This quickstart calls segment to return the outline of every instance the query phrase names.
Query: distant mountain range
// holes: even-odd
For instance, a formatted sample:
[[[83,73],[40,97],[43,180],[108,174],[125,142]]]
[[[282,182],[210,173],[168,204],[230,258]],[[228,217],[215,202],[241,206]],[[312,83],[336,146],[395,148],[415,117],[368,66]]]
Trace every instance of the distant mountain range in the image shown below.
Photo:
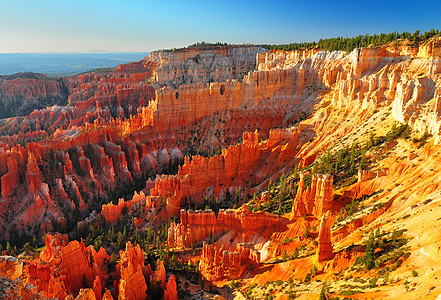
[[[98,68],[109,68],[116,67],[120,64],[129,62],[138,61],[145,57],[149,53],[145,52],[136,52],[131,53],[89,53],[79,54],[57,53],[0,53],[0,75],[8,75],[20,72],[31,72],[42,73],[51,76],[68,76],[73,75]]]

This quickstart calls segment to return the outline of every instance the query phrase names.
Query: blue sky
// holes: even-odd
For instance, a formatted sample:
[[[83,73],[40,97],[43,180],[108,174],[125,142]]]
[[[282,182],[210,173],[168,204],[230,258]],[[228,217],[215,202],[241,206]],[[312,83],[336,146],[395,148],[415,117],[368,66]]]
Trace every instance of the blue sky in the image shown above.
[[[441,1],[375,1],[241,1],[237,0],[209,1],[186,1],[96,0],[0,0],[0,53],[9,52],[83,52],[99,50],[129,52],[147,52],[157,49],[180,47],[200,41],[238,43],[284,43],[319,40],[321,38],[396,31],[408,31],[413,33],[416,29],[425,31],[431,28],[441,29]]]

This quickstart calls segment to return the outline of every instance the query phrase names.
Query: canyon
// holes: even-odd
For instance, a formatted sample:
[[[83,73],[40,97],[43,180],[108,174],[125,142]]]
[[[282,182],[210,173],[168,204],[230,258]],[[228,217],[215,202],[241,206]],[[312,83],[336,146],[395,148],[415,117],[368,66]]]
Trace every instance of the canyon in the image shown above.
[[[0,121],[0,237],[5,255],[0,257],[0,291],[11,299],[20,296],[24,299],[158,299],[190,299],[195,292],[232,299],[276,297],[305,299],[325,297],[436,299],[441,291],[436,283],[441,273],[441,266],[436,261],[440,251],[441,237],[437,229],[441,198],[439,192],[440,156],[441,38],[436,36],[424,42],[396,41],[377,47],[357,48],[351,51],[327,51],[316,48],[287,51],[271,50],[249,45],[206,45],[152,52],[141,61],[120,66],[114,70],[100,71],[53,80],[37,74],[20,74],[0,77],[0,102],[6,113]]]

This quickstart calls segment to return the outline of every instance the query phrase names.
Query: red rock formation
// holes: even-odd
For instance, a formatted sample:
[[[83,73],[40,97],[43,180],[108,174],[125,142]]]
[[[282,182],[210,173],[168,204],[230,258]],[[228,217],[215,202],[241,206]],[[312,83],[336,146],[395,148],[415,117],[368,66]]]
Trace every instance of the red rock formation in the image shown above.
[[[3,277],[7,277],[13,280],[14,280],[21,276],[23,271],[23,264],[21,261],[14,257],[10,256],[0,256],[0,276]]]
[[[115,173],[117,177],[123,180],[128,182],[132,181],[132,177],[130,172],[129,172],[126,159],[125,154],[122,150],[121,152],[121,146],[115,144],[109,141],[104,142],[104,147],[106,152],[113,162]]]
[[[219,232],[233,229],[239,232],[247,232],[247,233],[259,231],[263,228],[275,227],[281,223],[282,219],[277,216],[264,212],[252,212],[245,210],[223,210],[221,209],[218,214],[217,220],[213,210],[197,211],[195,212],[191,210],[188,211],[182,210],[180,215],[181,223],[179,224],[172,223],[168,233],[168,243],[170,247],[175,248],[188,247],[205,239]]]
[[[190,200],[200,203],[205,196],[222,199],[239,187],[261,191],[270,177],[274,178],[297,165],[302,169],[314,160],[316,151],[328,147],[331,138],[319,133],[333,109],[352,107],[361,111],[391,105],[394,119],[411,123],[413,129],[426,130],[436,135],[439,131],[440,83],[438,74],[441,69],[439,38],[424,45],[398,48],[392,46],[355,50],[348,55],[338,52],[316,51],[273,52],[257,55],[258,68],[244,76],[245,70],[255,68],[247,62],[242,70],[222,69],[209,75],[184,67],[191,60],[213,61],[218,68],[220,53],[203,56],[201,50],[177,51],[167,54],[158,53],[138,63],[123,66],[108,74],[88,74],[65,80],[70,92],[70,107],[53,107],[35,112],[22,120],[8,121],[17,136],[0,139],[0,173],[2,177],[2,194],[6,201],[0,201],[0,212],[5,212],[11,204],[14,210],[13,223],[27,222],[41,224],[42,231],[53,229],[51,218],[61,218],[60,201],[65,208],[86,207],[85,202],[114,188],[117,178],[128,182],[143,175],[156,175],[187,151],[196,150],[212,156],[216,145],[224,148],[220,156],[187,158],[177,175],[158,176],[153,185],[148,181],[145,194],[135,194],[133,200],[103,207],[102,215],[112,223],[126,204],[146,202],[147,213],[135,221],[138,227],[143,220],[161,220],[179,212],[181,205]],[[234,277],[240,266],[266,259],[268,251],[275,255],[283,247],[260,251],[269,237],[264,227],[274,230],[286,219],[244,211],[221,211],[216,219],[214,212],[182,212],[180,224],[171,224],[168,241],[171,247],[186,247],[226,231],[223,239],[214,246],[204,246],[205,256],[202,269],[211,278],[218,278],[223,271]],[[59,250],[47,251],[29,269],[30,278],[46,295],[63,298],[68,291],[86,287],[77,284],[78,280],[72,273],[90,272],[96,297],[100,297],[99,286],[110,277],[100,266],[104,264],[103,253],[85,249],[80,243],[60,241]],[[311,214],[322,218],[319,234],[318,261],[324,261],[332,257],[329,226],[324,212],[329,209],[332,198],[332,177],[317,175],[313,177],[311,187],[304,191],[304,179],[302,174],[292,213],[297,217]],[[149,276],[137,250],[125,249],[116,284],[123,297],[129,296],[133,289],[142,290]],[[311,112],[315,104],[323,98],[323,108],[300,125],[291,129],[269,130],[275,126],[287,127],[299,117],[300,112]],[[360,195],[372,190],[373,183],[365,181],[373,175],[361,171],[358,184],[351,188],[350,195]],[[152,81],[153,67],[160,64],[157,86],[169,84],[154,95],[154,89],[145,82]],[[301,217],[292,221],[298,223],[285,239],[299,236],[305,227]],[[402,162],[389,171],[398,178],[410,168],[410,164]],[[12,145],[18,141],[50,137],[38,143],[30,143],[24,148]],[[422,190],[414,195],[436,192],[437,184],[435,179]],[[243,143],[225,148],[240,139],[242,131],[259,128],[259,134],[251,132],[242,134]],[[239,80],[204,84],[214,78],[231,77]],[[167,66],[176,71],[174,77],[164,77]],[[156,277],[167,278],[159,263]],[[56,167],[51,164],[50,149],[56,153]],[[363,224],[355,221],[342,235]],[[318,136],[304,148],[300,147],[313,136]],[[9,196],[23,193],[23,199],[14,199]],[[280,235],[275,231],[274,240],[280,244]],[[371,220],[383,209],[362,220]],[[27,195],[25,183],[35,195]],[[258,239],[259,243],[252,244],[242,243]],[[306,218],[305,222],[318,222],[313,218]],[[90,266],[90,254],[96,262]],[[302,158],[298,153],[308,154]]]
[[[146,278],[148,269],[144,265],[144,253],[139,246],[133,247],[131,243],[127,242],[125,251],[120,251],[121,262],[117,265],[117,273],[120,277],[118,288],[118,296],[122,299],[145,299],[147,289]]]
[[[52,297],[65,298],[67,294],[64,282],[65,274],[57,274],[61,262],[62,248],[67,245],[68,239],[67,235],[63,235],[58,234],[54,236],[47,234],[46,237],[46,248],[41,253],[39,258],[31,262],[27,267],[28,281],[37,287],[38,291],[43,291],[47,297]]]
[[[64,90],[64,84],[62,80],[50,80],[46,75],[33,73],[19,73],[17,74],[4,76],[0,76],[0,118],[26,115],[36,109],[41,109],[54,104],[62,104],[66,103],[67,95]]]
[[[311,187],[304,190],[304,176],[301,171],[299,174],[300,177],[296,196],[294,200],[292,208],[292,212],[294,216],[303,216],[307,214],[313,214],[320,218],[325,212],[331,208],[330,204],[333,199],[332,193],[333,191],[333,177],[329,175],[315,174],[313,175],[312,180]]]
[[[86,289],[81,289],[78,295],[75,299],[76,300],[97,300],[96,296],[93,290],[88,288]],[[67,297],[66,299],[68,299]],[[73,300],[73,297],[72,298]]]
[[[96,183],[100,184],[95,179],[95,177],[94,172],[91,165],[90,159],[86,157],[82,148],[81,147],[77,147],[76,150],[77,150],[79,166],[80,166],[80,170],[87,176]]]
[[[373,172],[366,170],[359,170],[358,173],[357,181],[358,183],[369,180],[373,178],[375,178],[375,174]]]
[[[317,258],[318,261],[321,262],[332,259],[334,256],[333,251],[333,247],[331,241],[331,233],[329,221],[329,212],[322,216],[319,229],[318,241]]]
[[[46,299],[40,294],[38,292],[35,287],[24,282],[19,278],[22,274],[23,263],[15,257],[5,256],[0,256],[0,294],[2,299],[22,299],[27,300]]]
[[[230,187],[238,186],[245,187],[261,183],[269,174],[273,174],[279,164],[289,162],[294,154],[296,145],[303,143],[310,132],[304,127],[297,127],[290,130],[271,130],[269,139],[263,143],[257,143],[257,133],[243,133],[243,143],[224,149],[221,155],[206,158],[199,156],[194,156],[192,161],[186,157],[184,165],[180,167],[177,175],[157,177],[154,188],[150,190],[149,201],[159,201],[166,198],[168,216],[178,214],[181,204],[186,199],[191,198],[193,202],[201,202],[206,195],[203,191],[212,194],[215,190],[220,191],[219,186]],[[301,137],[298,135],[302,131],[306,134]],[[268,162],[275,162],[269,165]]]
[[[107,263],[111,258],[102,247],[97,253],[92,246],[87,249],[82,242],[73,241],[68,243],[67,235],[55,235],[47,234],[46,247],[42,252],[39,257],[26,266],[26,272],[29,282],[35,285],[45,296],[63,299],[70,293],[69,300],[78,295],[76,299],[113,299],[108,289],[103,295],[103,284],[109,277],[114,275],[108,273]],[[162,280],[162,286],[166,288],[166,275],[163,263],[158,261],[156,273],[152,273],[150,266],[144,266],[144,253],[138,244],[135,248],[129,241],[124,251],[120,251],[120,261],[116,266],[116,278],[115,285],[117,289],[116,293],[119,299],[145,299],[147,288],[146,280]],[[170,296],[176,295],[176,284],[171,278],[168,283],[167,288]]]
[[[219,51],[213,50],[214,56],[206,56],[198,49],[187,52],[187,58],[179,54],[177,60],[168,62],[164,60],[146,59],[138,63],[122,66],[116,71],[106,75],[94,73],[66,79],[70,94],[68,102],[76,107],[53,107],[33,113],[23,124],[32,124],[41,129],[56,133],[56,140],[48,140],[35,152],[39,162],[48,154],[50,148],[65,151],[57,154],[57,158],[61,164],[57,170],[61,179],[66,175],[73,175],[65,182],[51,181],[47,178],[40,178],[41,182],[55,182],[55,186],[48,186],[47,192],[42,188],[43,195],[36,196],[34,201],[39,211],[49,202],[49,192],[73,209],[76,202],[82,209],[86,209],[84,202],[92,199],[94,194],[101,194],[104,189],[113,189],[115,185],[115,174],[129,181],[147,170],[155,170],[154,161],[147,155],[143,153],[139,162],[138,146],[125,142],[115,142],[121,133],[130,141],[130,133],[142,134],[147,137],[152,133],[161,132],[176,119],[183,119],[175,124],[183,125],[208,116],[214,113],[234,109],[239,109],[231,112],[231,126],[250,126],[241,119],[244,114],[251,117],[259,115],[252,128],[261,128],[265,137],[271,128],[285,121],[285,94],[292,91],[290,86],[293,79],[283,80],[278,88],[268,81],[253,75],[244,78],[241,91],[229,90],[235,84],[229,83],[205,86],[201,95],[208,92],[208,98],[200,101],[208,101],[206,110],[201,102],[195,105],[197,98],[192,97],[194,93],[198,93],[197,88],[182,87],[189,94],[181,103],[192,102],[190,109],[182,107],[182,117],[175,118],[172,106],[178,108],[183,98],[179,96],[178,106],[160,98],[170,96],[163,93],[153,100],[154,90],[144,81],[150,77],[154,68],[160,63],[162,69],[167,65],[173,65],[177,68],[183,68],[180,62],[197,56],[201,59],[219,61],[217,57],[232,57],[232,61],[240,62],[235,70],[218,70],[218,79],[230,77],[241,79],[246,72],[255,68],[255,53],[261,50],[250,47],[226,47]],[[258,159],[260,154],[243,146],[226,153],[223,159],[215,158],[210,165],[201,161],[201,167],[223,164],[225,158],[225,169],[233,170],[235,165],[242,164],[246,167],[254,164],[253,159]],[[242,169],[237,175],[230,172],[223,178],[205,178],[202,182],[207,185],[204,189],[213,188],[216,194],[224,192],[226,187],[242,185],[249,174]],[[183,199],[195,193],[196,189],[190,189],[187,185],[198,179],[197,158],[193,164],[195,169],[189,176],[183,192],[168,199],[168,214],[176,214]],[[79,153],[78,157],[68,157],[67,150],[75,146],[83,147],[92,144],[93,154],[87,156]],[[280,149],[278,160],[282,161],[290,158],[295,147]],[[78,179],[72,165],[76,165],[78,159],[79,173],[86,173],[85,179]],[[250,91],[257,88],[256,93],[264,98],[255,101],[253,95],[242,97]],[[257,138],[251,138],[249,148],[256,148]],[[61,184],[71,187],[72,193],[68,193],[61,188]],[[255,180],[262,181],[266,177],[266,172]],[[38,165],[34,164],[30,170],[37,171]],[[23,134],[29,130],[24,127],[20,129]],[[271,99],[274,95],[278,96],[267,103],[267,98]],[[222,101],[213,106],[217,98]],[[199,78],[203,81],[207,78],[205,75]],[[32,189],[39,183],[33,182]],[[178,149],[172,143],[171,149]],[[148,146],[156,150],[156,145]],[[272,151],[268,147],[266,155]],[[167,153],[173,158],[172,151]],[[10,188],[6,188],[6,193],[10,192]],[[172,96],[176,97],[176,93],[172,92]],[[159,158],[157,166],[161,166]],[[261,163],[266,159],[261,157]],[[268,146],[273,147],[272,141]],[[231,96],[232,100],[225,100]],[[272,134],[277,137],[276,131]]]
[[[199,266],[201,273],[209,281],[224,279],[237,279],[244,270],[245,262],[249,262],[251,258],[256,258],[251,253],[249,247],[241,245],[233,252],[225,250],[221,247],[219,250],[216,245],[208,245],[205,241],[203,244],[203,248]]]
[[[94,281],[93,284],[93,288],[94,294],[97,300],[101,300],[102,298],[103,293],[102,288],[103,290],[101,280],[99,276],[96,276]]]
[[[57,151],[56,156],[57,154],[57,160],[61,162],[64,165],[65,173],[70,174],[74,173],[72,162],[68,153],[63,151]]]
[[[83,287],[84,276],[91,287],[94,281],[94,277],[92,272],[91,263],[89,260],[89,255],[83,242],[79,243],[76,241],[71,241],[69,244],[62,248],[62,258],[60,266],[61,268],[66,270],[66,277],[65,282],[67,290],[76,294]]]
[[[126,154],[127,152],[127,157],[130,164],[129,168],[131,172],[131,173],[135,178],[139,178],[141,175],[141,166],[139,158],[139,154],[135,143],[131,141],[129,141],[125,146],[124,144],[125,152]]]
[[[159,283],[163,289],[166,285],[166,273],[165,268],[163,262],[158,259],[157,263],[156,264],[156,269],[153,273],[150,280],[152,284],[153,283],[157,284]]]
[[[90,257],[90,253],[92,254],[93,262],[94,262],[92,267],[93,269],[93,273],[96,277],[95,278],[94,285],[95,287],[95,282],[97,282],[97,278],[99,277],[99,282],[100,280],[101,284],[107,280],[110,274],[107,273],[108,267],[108,262],[109,262],[111,258],[103,247],[101,247],[97,253],[94,248],[95,247],[90,246],[88,247],[89,255],[89,259]],[[98,292],[94,289],[97,298],[103,294]]]
[[[29,154],[27,168],[26,175],[26,179],[29,191],[34,194],[36,191],[41,189],[42,181],[42,176],[38,166],[37,163],[35,156],[33,152],[30,152]]]
[[[174,275],[171,275],[166,285],[166,287],[164,293],[164,300],[176,300],[178,299],[177,292],[177,286]]]
[[[76,294],[84,287],[85,281],[92,286],[94,282],[92,263],[89,260],[90,255],[84,244],[77,241],[68,242],[67,236],[58,234],[54,236],[47,234],[46,239],[46,249],[41,253],[39,258],[30,263],[27,267],[28,278],[29,282],[33,284],[48,297],[65,298],[67,294],[71,293]]]
[[[242,266],[241,257],[240,253],[237,252],[233,253],[219,249],[214,245],[209,245],[204,242],[203,247],[199,268],[202,274],[206,279],[211,281],[223,278],[232,279],[236,279],[240,274],[242,270],[239,266]]]
[[[316,156],[315,152],[314,154],[303,157],[301,161],[298,166],[299,169],[302,169],[306,167],[315,161],[316,157]]]
[[[105,179],[104,184],[111,188],[114,186],[115,182],[115,173],[113,164],[109,157],[105,154],[104,149],[104,148],[98,145],[94,144],[92,146],[94,159],[96,160],[99,169],[103,175],[104,181]]]
[[[113,300],[113,298],[110,291],[108,290],[107,289],[102,298],[102,300]]]
[[[8,171],[8,173],[1,177],[1,185],[2,197],[5,198],[9,196],[15,189],[19,184],[20,182],[18,170],[18,166],[16,160],[11,157],[9,157],[7,161]]]
[[[108,223],[112,223],[116,221],[122,212],[125,206],[126,208],[127,206],[127,211],[130,212],[133,206],[137,204],[141,205],[141,203],[145,201],[146,197],[142,191],[138,194],[136,191],[132,199],[132,200],[125,202],[123,198],[119,199],[119,201],[117,205],[112,204],[114,203],[105,204],[102,206],[101,215],[105,217],[105,218]]]

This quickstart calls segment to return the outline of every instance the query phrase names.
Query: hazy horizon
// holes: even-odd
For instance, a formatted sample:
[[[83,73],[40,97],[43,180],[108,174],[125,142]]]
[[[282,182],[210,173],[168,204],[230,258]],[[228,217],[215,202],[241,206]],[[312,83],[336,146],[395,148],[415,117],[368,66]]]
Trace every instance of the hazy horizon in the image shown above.
[[[0,75],[11,75],[16,73],[27,72],[41,73],[50,76],[68,76],[77,74],[100,68],[112,68],[122,64],[141,60],[149,53],[143,52],[109,52],[107,53],[0,53]]]

